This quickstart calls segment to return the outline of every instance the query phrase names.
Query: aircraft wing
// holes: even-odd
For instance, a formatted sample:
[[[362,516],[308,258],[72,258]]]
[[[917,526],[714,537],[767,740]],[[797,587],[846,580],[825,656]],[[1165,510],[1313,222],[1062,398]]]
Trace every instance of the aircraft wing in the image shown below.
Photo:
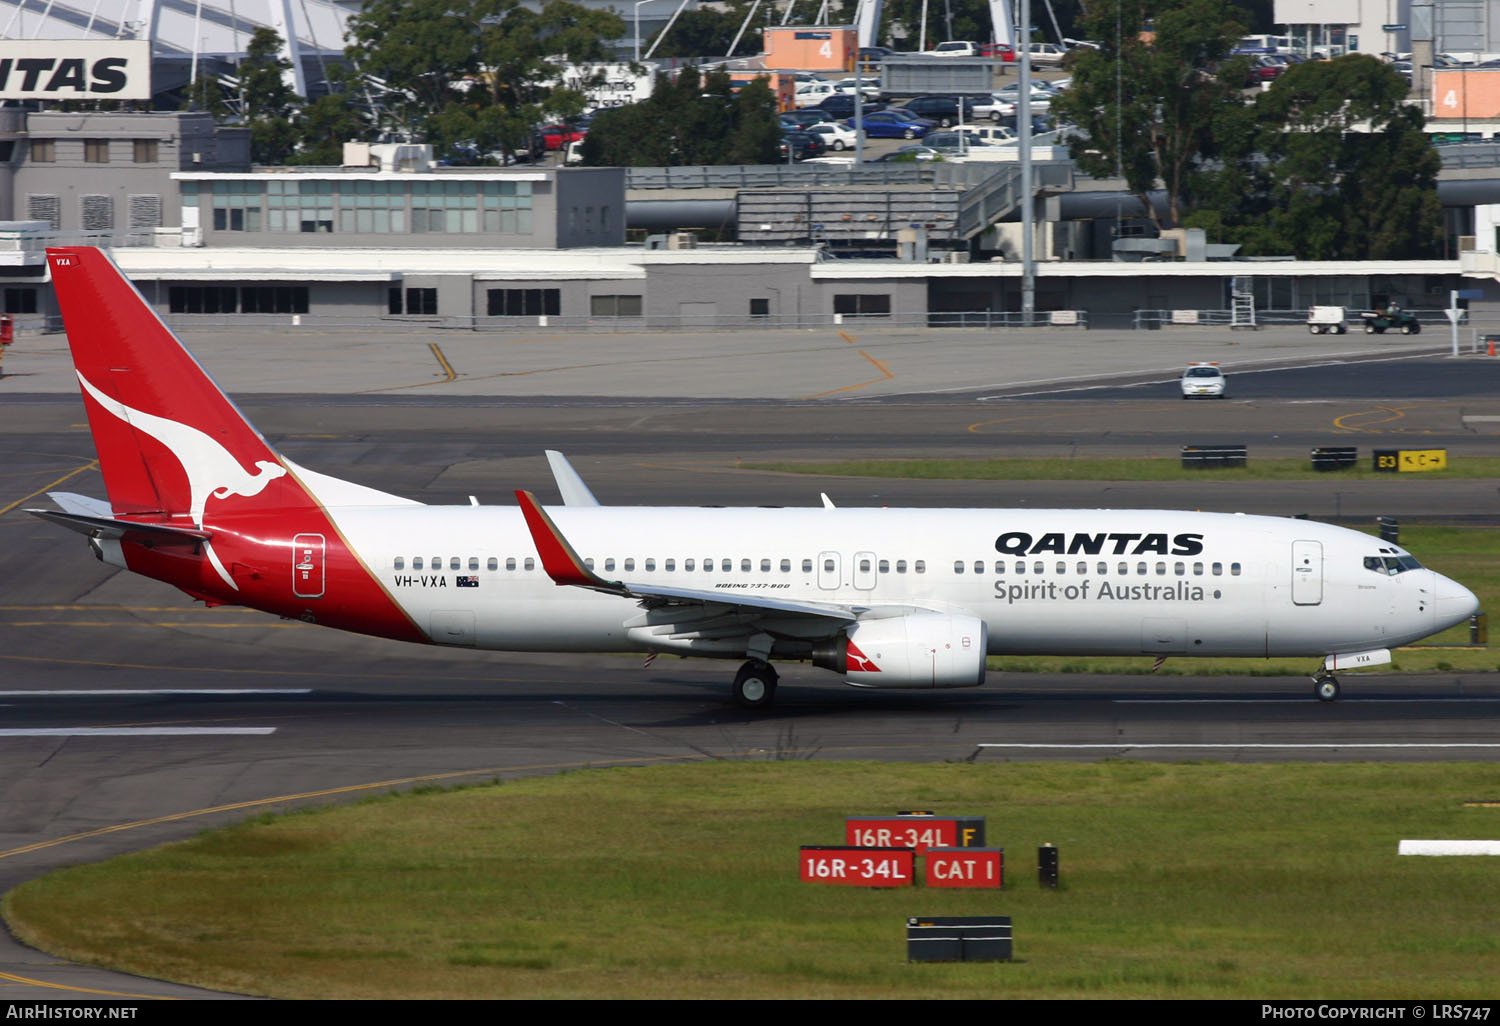
[[[517,489],[516,494],[546,572],[559,585],[579,587],[638,600],[647,610],[670,606],[706,607],[706,613],[754,618],[780,614],[780,618],[813,618],[849,623],[866,618],[877,618],[932,611],[908,606],[812,602],[738,590],[708,590],[676,587],[659,583],[604,579],[588,568],[530,492]]]

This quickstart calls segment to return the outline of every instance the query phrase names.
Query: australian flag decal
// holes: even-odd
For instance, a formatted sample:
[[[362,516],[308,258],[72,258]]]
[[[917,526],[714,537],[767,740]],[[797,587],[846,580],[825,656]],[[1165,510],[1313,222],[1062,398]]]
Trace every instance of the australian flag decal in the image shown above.
[[[466,587],[475,588],[479,587],[479,578],[476,576],[458,576],[456,579],[456,586],[461,588]]]

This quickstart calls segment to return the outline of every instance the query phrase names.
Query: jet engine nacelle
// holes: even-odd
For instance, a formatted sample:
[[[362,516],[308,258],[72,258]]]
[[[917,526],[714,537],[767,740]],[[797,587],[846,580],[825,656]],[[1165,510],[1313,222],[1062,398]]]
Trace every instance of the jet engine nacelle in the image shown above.
[[[843,674],[850,685],[871,688],[949,688],[978,686],[984,682],[987,633],[984,621],[970,616],[935,614],[918,614],[864,621],[852,625],[834,641],[814,648],[813,664]]]

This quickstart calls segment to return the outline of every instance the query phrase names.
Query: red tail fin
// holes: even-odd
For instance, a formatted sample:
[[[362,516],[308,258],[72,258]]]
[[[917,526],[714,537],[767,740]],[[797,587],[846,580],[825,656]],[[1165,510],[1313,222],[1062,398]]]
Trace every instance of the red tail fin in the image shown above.
[[[228,399],[105,253],[91,247],[48,249],[51,273],[111,505],[116,514],[188,515],[201,528],[208,499],[259,495],[271,482],[288,474],[277,455]],[[307,500],[289,478],[265,498],[298,505]]]

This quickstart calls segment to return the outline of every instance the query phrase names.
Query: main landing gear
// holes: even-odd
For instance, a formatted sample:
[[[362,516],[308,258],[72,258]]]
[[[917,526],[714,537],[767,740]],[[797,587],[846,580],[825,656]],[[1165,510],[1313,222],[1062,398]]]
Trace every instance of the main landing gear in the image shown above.
[[[732,686],[732,693],[737,703],[743,707],[753,709],[764,709],[772,705],[779,676],[770,664],[762,660],[750,659],[741,666],[734,679]]]
[[[1336,677],[1325,669],[1318,672],[1313,678],[1315,693],[1318,700],[1324,702],[1334,702],[1340,695],[1340,685]]]

